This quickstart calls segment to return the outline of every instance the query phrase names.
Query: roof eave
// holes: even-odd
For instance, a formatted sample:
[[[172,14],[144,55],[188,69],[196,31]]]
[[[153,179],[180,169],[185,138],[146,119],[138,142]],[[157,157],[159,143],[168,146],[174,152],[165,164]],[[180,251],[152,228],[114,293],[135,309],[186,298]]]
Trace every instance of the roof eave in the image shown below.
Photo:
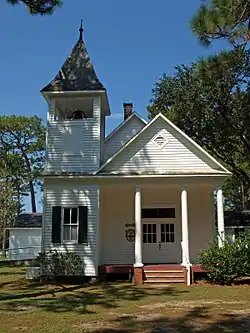
[[[47,174],[43,176],[43,180],[45,178],[49,179],[54,178],[62,178],[71,179],[76,178],[76,179],[80,178],[89,179],[110,179],[114,178],[115,179],[119,178],[123,179],[130,178],[132,179],[141,178],[192,178],[196,177],[201,178],[201,177],[210,178],[216,177],[217,178],[226,178],[231,176],[232,175],[227,173],[221,172],[205,173],[197,173],[193,172],[195,173],[187,173],[165,174],[117,174],[113,173],[105,174],[101,174],[101,173],[96,175],[92,174],[93,175],[83,175],[75,174],[77,175],[72,174],[68,175],[64,174],[65,175],[55,174]]]

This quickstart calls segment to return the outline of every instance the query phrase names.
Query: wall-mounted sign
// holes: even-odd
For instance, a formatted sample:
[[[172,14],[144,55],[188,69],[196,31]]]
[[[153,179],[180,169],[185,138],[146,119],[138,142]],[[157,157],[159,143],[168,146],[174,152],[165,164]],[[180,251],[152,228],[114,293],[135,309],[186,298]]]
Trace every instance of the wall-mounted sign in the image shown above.
[[[135,229],[129,229],[125,230],[125,235],[126,239],[130,242],[133,242],[135,239]]]

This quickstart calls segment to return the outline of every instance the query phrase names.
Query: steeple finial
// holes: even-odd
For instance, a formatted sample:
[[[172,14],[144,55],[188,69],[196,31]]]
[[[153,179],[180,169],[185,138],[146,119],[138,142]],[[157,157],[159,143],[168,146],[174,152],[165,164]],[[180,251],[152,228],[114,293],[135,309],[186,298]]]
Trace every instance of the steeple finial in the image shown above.
[[[79,40],[83,40],[83,19],[81,19],[80,28],[79,29],[80,35],[79,36]]]

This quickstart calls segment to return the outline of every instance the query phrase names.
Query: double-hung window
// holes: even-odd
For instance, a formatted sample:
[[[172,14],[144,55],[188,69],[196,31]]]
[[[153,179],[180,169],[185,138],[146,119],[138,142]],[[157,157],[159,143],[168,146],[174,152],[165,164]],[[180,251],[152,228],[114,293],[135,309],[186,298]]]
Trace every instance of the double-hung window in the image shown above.
[[[77,242],[78,240],[79,219],[79,209],[76,207],[63,207],[62,226],[62,240],[68,242],[66,241],[73,242]]]
[[[67,206],[52,206],[52,242],[54,244],[60,244],[64,242],[75,243],[79,243],[88,244],[88,207],[86,206],[71,207]]]

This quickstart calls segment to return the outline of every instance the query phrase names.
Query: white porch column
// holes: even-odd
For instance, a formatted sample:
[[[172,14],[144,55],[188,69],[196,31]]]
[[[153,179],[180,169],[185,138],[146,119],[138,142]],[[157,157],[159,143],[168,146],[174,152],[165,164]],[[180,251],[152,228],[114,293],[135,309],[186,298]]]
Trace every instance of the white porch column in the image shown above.
[[[142,258],[142,232],[141,213],[141,191],[140,187],[136,187],[135,192],[135,262],[134,267],[143,267]]]
[[[182,255],[183,259],[182,265],[185,266],[189,265],[190,264],[189,238],[188,218],[188,207],[187,192],[186,188],[183,188],[181,192],[181,209],[182,229]]]
[[[224,219],[224,215],[223,200],[223,192],[221,188],[218,188],[217,191],[217,213],[218,231],[218,241],[219,247],[222,247],[224,239],[225,239]]]

